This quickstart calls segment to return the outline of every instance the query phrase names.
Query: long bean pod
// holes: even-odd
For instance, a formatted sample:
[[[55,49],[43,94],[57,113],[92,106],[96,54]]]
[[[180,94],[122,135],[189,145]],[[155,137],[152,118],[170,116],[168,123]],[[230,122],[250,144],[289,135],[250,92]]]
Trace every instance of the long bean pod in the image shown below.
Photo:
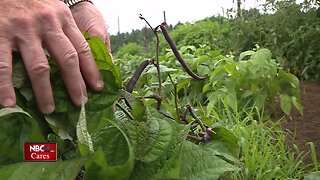
[[[154,61],[152,60],[146,60],[142,62],[131,78],[128,83],[126,87],[126,91],[130,93],[132,93],[133,90],[136,84],[142,73],[148,65],[152,63]]]
[[[181,65],[185,70],[193,79],[198,80],[202,80],[206,79],[206,77],[202,77],[197,75],[197,74],[193,72],[186,62],[184,61],[175,44],[166,28],[164,23],[163,22],[160,26],[160,28],[166,40],[173,52],[176,58],[177,58]]]

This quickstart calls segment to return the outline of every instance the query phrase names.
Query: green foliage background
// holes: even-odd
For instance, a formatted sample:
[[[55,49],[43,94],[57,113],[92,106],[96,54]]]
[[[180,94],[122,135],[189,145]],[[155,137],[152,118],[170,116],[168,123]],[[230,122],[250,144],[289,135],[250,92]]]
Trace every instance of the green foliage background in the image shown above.
[[[320,29],[320,17],[319,4],[315,1],[306,1],[297,5],[295,0],[273,1],[269,0],[259,9],[242,10],[242,17],[234,17],[233,9],[227,11],[226,17],[214,16],[205,19],[194,23],[179,23],[174,26],[169,26],[172,36],[178,47],[208,45],[214,50],[222,50],[222,55],[231,54],[239,58],[241,52],[254,49],[257,45],[261,47],[269,49],[277,60],[286,70],[294,74],[301,80],[320,80],[320,57],[319,53]],[[122,54],[117,54],[118,51],[121,52],[126,48],[125,44],[131,42],[139,44],[141,48],[145,48],[145,52],[150,52],[150,49],[154,49],[154,40],[150,31],[144,29],[142,30],[136,30],[131,33],[123,33],[116,35],[110,37],[113,45],[113,51],[117,58],[122,59]],[[161,52],[165,52],[168,47],[164,41],[160,41],[160,48]],[[137,55],[143,55],[146,53],[134,54]]]

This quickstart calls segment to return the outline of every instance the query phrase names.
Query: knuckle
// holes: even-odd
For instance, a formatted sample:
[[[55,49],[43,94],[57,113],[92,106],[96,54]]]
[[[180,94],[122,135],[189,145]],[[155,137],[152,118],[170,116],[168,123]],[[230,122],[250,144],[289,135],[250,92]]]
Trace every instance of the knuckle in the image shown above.
[[[24,29],[30,29],[34,27],[34,22],[33,18],[26,16],[15,16],[17,17],[13,17],[13,21],[19,28]]]
[[[63,5],[60,7],[59,6],[59,11],[57,12],[61,15],[60,16],[69,18],[72,17],[71,11],[70,10],[67,6]]]
[[[10,74],[11,74],[11,65],[8,63],[4,62],[0,62],[0,75],[3,76]]]
[[[49,73],[50,71],[50,67],[48,63],[46,62],[39,62],[41,63],[37,63],[33,65],[30,69],[30,75],[33,76],[43,75]]]
[[[47,23],[50,23],[51,24],[55,22],[56,20],[56,15],[54,11],[50,9],[46,8],[48,9],[42,9],[44,10],[40,11],[38,15],[41,20]]]
[[[96,35],[105,43],[106,37],[105,33],[101,32]]]
[[[90,35],[96,36],[103,40],[106,39],[107,35],[105,28],[102,26],[93,22],[92,24],[91,22],[91,26],[89,26],[88,30]]]
[[[68,51],[62,56],[61,61],[62,61],[61,64],[64,68],[65,66],[67,70],[69,66],[70,68],[76,66],[78,61],[78,53],[74,50],[70,50]]]
[[[86,41],[82,41],[80,45],[79,46],[79,50],[78,51],[79,55],[86,55],[91,54],[91,49],[89,45]]]

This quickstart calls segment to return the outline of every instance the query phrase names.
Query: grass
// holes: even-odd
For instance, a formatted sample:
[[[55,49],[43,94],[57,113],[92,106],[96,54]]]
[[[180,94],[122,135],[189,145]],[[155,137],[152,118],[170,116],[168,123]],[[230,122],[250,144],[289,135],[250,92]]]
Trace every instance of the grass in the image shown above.
[[[280,124],[281,120],[277,121],[267,120],[263,119],[263,114],[261,114],[255,109],[242,110],[238,112],[232,112],[231,108],[224,104],[224,109],[213,111],[212,118],[214,119],[212,123],[218,123],[232,131],[239,139],[241,149],[240,152],[240,167],[243,170],[226,175],[232,179],[255,179],[259,180],[270,179],[303,179],[304,176],[310,172],[308,167],[313,166],[313,171],[318,171],[318,163],[316,160],[314,146],[310,145],[313,164],[305,165],[302,160],[308,153],[299,152],[298,147],[289,148],[285,142],[286,133],[280,128]]]

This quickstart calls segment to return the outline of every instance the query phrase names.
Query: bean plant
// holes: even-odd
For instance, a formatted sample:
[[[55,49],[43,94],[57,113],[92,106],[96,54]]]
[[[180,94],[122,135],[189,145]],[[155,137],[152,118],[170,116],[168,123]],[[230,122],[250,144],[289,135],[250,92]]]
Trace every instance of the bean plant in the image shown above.
[[[279,94],[282,110],[288,115],[292,105],[298,109],[302,109],[299,103],[299,82],[294,75],[286,72],[276,63],[267,49],[260,49],[244,52],[238,61],[231,56],[222,56],[220,50],[215,50],[206,45],[176,47],[164,23],[154,28],[150,27],[157,39],[155,56],[144,59],[140,62],[133,60],[126,65],[134,63],[134,67],[126,66],[127,71],[124,77],[120,72],[124,70],[123,61],[120,68],[114,64],[108,50],[99,38],[85,35],[105,83],[104,92],[98,93],[88,90],[88,102],[79,108],[73,104],[61,79],[59,69],[50,56],[48,57],[51,68],[51,81],[56,107],[54,113],[47,115],[41,114],[37,107],[30,83],[19,54],[14,54],[13,69],[13,80],[17,98],[17,106],[13,108],[0,108],[0,139],[2,143],[0,147],[0,177],[6,179],[140,179],[212,179],[237,178],[241,179],[286,178],[300,178],[304,176],[303,166],[300,162],[300,157],[286,151],[283,136],[276,127],[271,126],[272,134],[268,129],[263,115],[275,99]],[[23,162],[23,146],[24,142],[55,142],[58,147],[58,162]],[[160,31],[170,48],[164,56],[159,54]],[[281,151],[280,159],[274,154]],[[260,156],[263,164],[258,167]],[[139,17],[148,24],[144,17]],[[278,164],[280,168],[274,167]]]

